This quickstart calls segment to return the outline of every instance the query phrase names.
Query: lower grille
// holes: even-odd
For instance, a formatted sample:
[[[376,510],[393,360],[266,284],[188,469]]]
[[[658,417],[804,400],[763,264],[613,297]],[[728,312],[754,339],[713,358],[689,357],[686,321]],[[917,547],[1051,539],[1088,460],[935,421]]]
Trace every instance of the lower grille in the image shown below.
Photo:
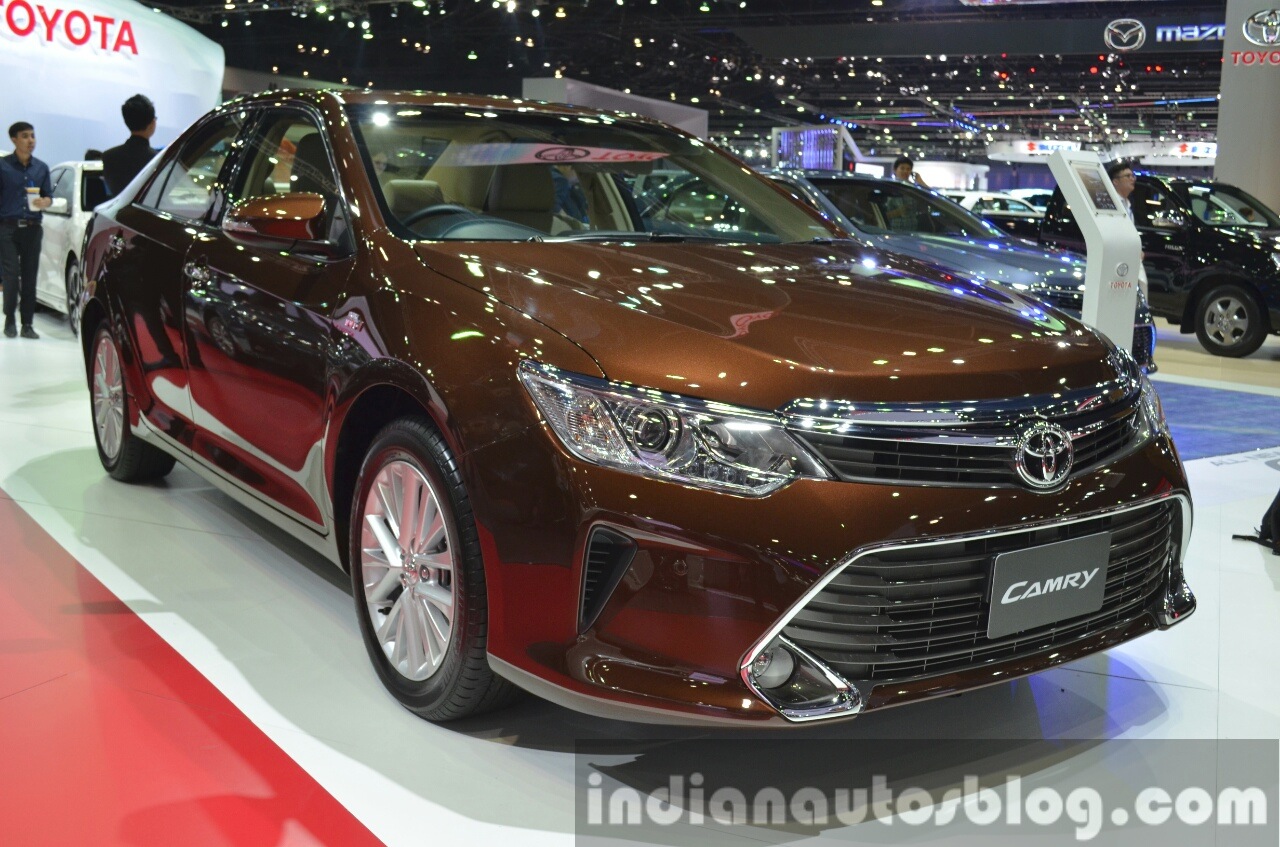
[[[1180,528],[1181,517],[1176,502],[1170,500],[1118,514],[1062,525],[973,540],[892,549],[860,556],[847,566],[793,617],[782,633],[851,681],[895,681],[966,669],[990,662],[1015,658],[1062,645],[1142,615],[1164,587],[1168,558]],[[988,593],[995,555],[1106,531],[1112,532],[1104,603],[1098,612],[994,640],[986,637],[989,610]]]
[[[623,534],[604,527],[596,527],[591,533],[584,553],[582,586],[579,610],[579,630],[583,631],[592,625],[630,564],[636,550],[636,543]]]

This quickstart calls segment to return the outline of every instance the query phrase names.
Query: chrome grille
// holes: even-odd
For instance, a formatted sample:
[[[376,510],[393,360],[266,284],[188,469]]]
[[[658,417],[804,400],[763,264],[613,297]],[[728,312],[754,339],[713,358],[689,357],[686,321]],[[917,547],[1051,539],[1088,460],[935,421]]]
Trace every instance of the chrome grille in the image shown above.
[[[1065,644],[1143,615],[1163,587],[1168,558],[1181,528],[1177,501],[1168,500],[1118,514],[1050,527],[951,543],[902,547],[867,554],[852,561],[790,620],[782,633],[851,681],[895,681],[967,669],[988,662],[1020,657]],[[999,639],[987,639],[989,582],[995,555],[1103,532],[1112,533],[1104,601],[1100,611]]]
[[[819,454],[843,481],[890,482],[991,487],[1022,487],[1015,466],[1015,454],[1024,419],[940,427],[847,423],[834,430],[792,428],[794,434]],[[1100,410],[1047,418],[1070,433],[1075,454],[1073,476],[1119,457],[1136,444],[1139,412],[1135,396]]]

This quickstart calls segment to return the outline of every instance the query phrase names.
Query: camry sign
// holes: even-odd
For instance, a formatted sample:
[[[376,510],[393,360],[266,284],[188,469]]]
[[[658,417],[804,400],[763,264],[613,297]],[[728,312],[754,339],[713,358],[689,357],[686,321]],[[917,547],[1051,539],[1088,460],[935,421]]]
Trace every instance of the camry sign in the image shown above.
[[[1140,49],[1146,42],[1147,33],[1145,25],[1140,20],[1129,18],[1122,18],[1109,22],[1104,30],[1104,41],[1107,47],[1116,52],[1130,52]]]
[[[0,35],[10,39],[33,39],[50,43],[58,43],[71,48],[83,48],[138,55],[138,48],[133,23],[127,19],[118,19],[112,16],[87,12],[79,8],[67,8],[22,0],[0,0]]]

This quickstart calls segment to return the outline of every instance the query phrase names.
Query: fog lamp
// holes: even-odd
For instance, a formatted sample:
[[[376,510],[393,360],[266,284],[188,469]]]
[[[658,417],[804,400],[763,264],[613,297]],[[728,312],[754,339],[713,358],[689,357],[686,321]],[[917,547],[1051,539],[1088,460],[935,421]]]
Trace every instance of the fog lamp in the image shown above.
[[[762,651],[752,662],[750,671],[753,679],[758,686],[763,689],[773,689],[783,685],[789,680],[795,668],[795,660],[791,653],[780,645],[774,644]]]

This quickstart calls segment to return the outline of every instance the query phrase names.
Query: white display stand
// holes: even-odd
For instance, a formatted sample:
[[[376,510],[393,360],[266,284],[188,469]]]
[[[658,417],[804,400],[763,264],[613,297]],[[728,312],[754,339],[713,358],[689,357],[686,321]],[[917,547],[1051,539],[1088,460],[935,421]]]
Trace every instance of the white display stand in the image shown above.
[[[1096,153],[1079,151],[1058,151],[1049,156],[1049,165],[1083,235],[1087,250],[1087,257],[1082,318],[1085,323],[1099,330],[1123,350],[1132,350],[1135,311],[1142,272],[1142,248],[1140,236]]]

